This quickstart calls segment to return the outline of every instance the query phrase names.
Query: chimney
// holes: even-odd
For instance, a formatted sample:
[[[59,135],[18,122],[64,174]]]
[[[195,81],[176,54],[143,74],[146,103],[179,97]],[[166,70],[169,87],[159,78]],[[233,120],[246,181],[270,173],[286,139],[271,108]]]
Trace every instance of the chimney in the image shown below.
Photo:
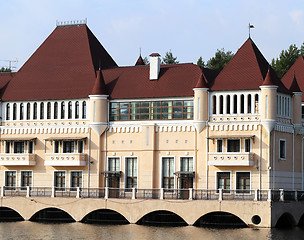
[[[157,53],[152,53],[150,56],[150,80],[157,80],[159,75],[160,69],[160,61],[161,63],[160,55]]]

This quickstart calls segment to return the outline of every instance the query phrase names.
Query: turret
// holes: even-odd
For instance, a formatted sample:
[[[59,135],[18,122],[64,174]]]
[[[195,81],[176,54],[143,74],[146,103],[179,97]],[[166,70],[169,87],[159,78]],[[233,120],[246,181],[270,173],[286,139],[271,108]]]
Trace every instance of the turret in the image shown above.
[[[298,134],[301,128],[301,117],[302,119],[301,112],[302,93],[302,92],[297,82],[295,74],[294,73],[294,78],[289,90],[292,92],[293,92],[293,124],[294,122],[295,130],[296,134]]]
[[[276,124],[276,119],[277,111],[276,113],[277,105],[277,91],[278,87],[274,80],[272,75],[274,74],[272,69],[268,69],[265,79],[260,87],[261,91],[261,99],[260,110],[261,120],[262,124],[266,130],[270,133],[274,128]]]
[[[202,73],[194,89],[193,88],[194,94],[194,124],[196,128],[197,131],[200,132],[204,129],[208,120],[208,88],[206,84],[206,80],[204,74]]]
[[[97,75],[94,86],[92,90],[91,95],[89,95],[90,101],[90,125],[93,130],[99,135],[100,135],[104,132],[107,127],[108,123],[108,96],[106,92],[105,84],[101,70],[98,70]]]

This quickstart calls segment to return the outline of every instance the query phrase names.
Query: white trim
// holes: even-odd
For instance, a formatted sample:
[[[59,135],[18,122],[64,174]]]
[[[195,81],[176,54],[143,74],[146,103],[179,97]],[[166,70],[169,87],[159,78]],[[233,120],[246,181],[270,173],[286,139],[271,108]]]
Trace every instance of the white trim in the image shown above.
[[[268,85],[264,86],[259,86],[260,89],[272,89],[276,90],[278,87],[279,86],[273,85]]]
[[[286,139],[279,139],[279,159],[282,160],[286,160],[287,154],[287,150],[286,152],[287,148],[287,143]],[[284,153],[285,151],[285,158],[281,158],[280,154],[281,156],[280,152],[281,154],[281,141],[284,141],[285,142],[284,146],[285,148]]]
[[[194,100],[194,96],[190,96],[186,97],[179,97],[161,98],[146,98],[128,99],[117,99],[108,101],[111,103],[122,102],[149,102],[166,101],[173,101],[186,100],[186,101],[190,100]]]
[[[18,186],[22,187],[22,172],[31,172],[32,173],[31,178],[32,176],[31,183],[30,187],[33,187],[33,174],[34,176],[33,172],[34,174],[33,170],[20,170],[20,176],[19,183],[20,185]]]
[[[110,95],[89,95],[90,100],[107,100],[109,96]]]
[[[251,170],[237,170],[235,171],[234,182],[235,180],[234,185],[234,189],[237,190],[243,190],[241,189],[237,189],[237,173],[240,173],[249,172],[250,180],[250,188],[248,190],[250,191],[252,188],[252,175]]]
[[[67,174],[67,170],[53,170],[53,181],[52,186],[55,187],[56,187],[55,184],[55,172],[65,172],[65,188],[69,188],[67,186],[67,177],[68,179]]]
[[[127,171],[128,173],[127,168],[127,158],[136,158],[137,172],[137,180],[136,187],[134,188],[138,188],[139,183],[138,179],[139,173],[139,159],[138,161],[139,157],[137,156],[124,156],[124,174],[125,172],[124,177],[124,188],[127,188]]]
[[[68,188],[71,189],[72,188],[71,184],[72,186],[72,174],[70,173],[75,172],[81,172],[82,176],[82,184],[81,182],[82,186],[83,189],[84,185],[84,177],[83,170],[69,170],[69,184]]]
[[[176,170],[176,156],[169,155],[167,156],[161,156],[160,169],[161,170],[160,175],[160,188],[163,188],[163,184],[161,183],[163,183],[162,178],[163,180],[163,158],[173,158],[174,162],[174,173]],[[176,189],[176,177],[173,173],[174,181],[174,185],[173,190]]]

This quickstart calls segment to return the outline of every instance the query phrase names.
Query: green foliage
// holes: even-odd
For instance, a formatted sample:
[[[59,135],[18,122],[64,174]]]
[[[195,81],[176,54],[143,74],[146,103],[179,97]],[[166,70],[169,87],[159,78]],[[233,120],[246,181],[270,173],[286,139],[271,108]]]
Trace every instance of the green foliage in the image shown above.
[[[2,67],[1,69],[0,67],[0,72],[12,72],[10,68],[8,68]]]
[[[274,69],[277,74],[279,78],[282,78],[284,75],[294,63],[300,55],[303,55],[304,51],[304,42],[299,49],[295,44],[290,45],[288,49],[286,50],[282,50],[282,51],[279,56],[279,58],[273,59],[272,58],[271,65],[273,69]]]
[[[197,61],[197,65],[201,67],[205,67],[205,63],[202,58],[201,55]]]
[[[149,61],[148,57],[144,57],[143,60],[143,61],[145,65],[149,65],[150,62]]]
[[[174,57],[171,51],[171,50],[168,52],[166,52],[165,57],[162,58],[162,62],[160,63],[165,64],[178,64],[179,62],[178,60],[177,62],[177,57]]]
[[[217,49],[217,50],[214,57],[210,58],[207,62],[206,67],[211,69],[221,71],[231,59],[234,55],[231,51],[229,51],[225,52],[224,48],[220,49]]]

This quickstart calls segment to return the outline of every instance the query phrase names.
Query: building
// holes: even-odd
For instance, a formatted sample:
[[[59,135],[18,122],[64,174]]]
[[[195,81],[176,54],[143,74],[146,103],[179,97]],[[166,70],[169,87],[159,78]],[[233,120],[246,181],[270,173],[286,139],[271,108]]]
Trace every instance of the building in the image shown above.
[[[0,172],[0,184],[10,189],[49,186],[68,189],[109,187],[114,188],[164,188],[166,192],[171,189],[223,189],[224,194],[234,190],[245,193],[251,189],[303,189],[303,132],[301,111],[302,95],[297,79],[304,81],[304,63],[302,58],[295,63],[296,73],[288,72],[281,82],[251,38],[247,39],[224,69],[219,73],[190,63],[170,65],[160,65],[160,54],[154,53],[150,55],[150,66],[145,66],[140,56],[135,66],[119,67],[85,24],[58,25],[16,74],[0,74],[1,99]]]

